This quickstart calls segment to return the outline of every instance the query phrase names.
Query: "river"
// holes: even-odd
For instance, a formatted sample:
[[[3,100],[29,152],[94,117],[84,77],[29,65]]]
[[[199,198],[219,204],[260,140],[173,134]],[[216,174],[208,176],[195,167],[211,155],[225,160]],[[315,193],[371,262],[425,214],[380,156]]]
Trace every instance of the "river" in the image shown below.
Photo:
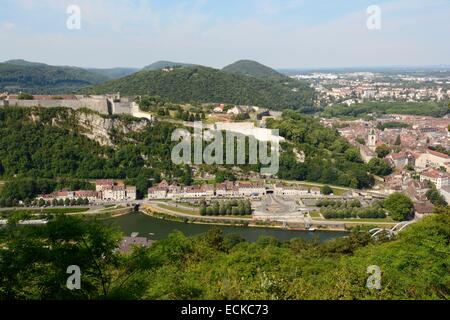
[[[167,238],[168,235],[175,230],[179,230],[188,236],[198,235],[206,232],[213,227],[218,227],[223,230],[224,234],[235,234],[239,235],[248,241],[255,241],[261,236],[271,236],[276,238],[281,241],[286,241],[294,238],[313,239],[317,239],[321,242],[331,239],[341,237],[347,234],[346,232],[316,231],[314,232],[287,230],[268,228],[238,227],[232,226],[219,226],[196,224],[190,224],[154,218],[142,213],[134,213],[121,216],[108,220],[108,221],[119,226],[122,231],[128,236],[133,232],[139,232],[139,235],[146,237],[152,240],[159,240]]]

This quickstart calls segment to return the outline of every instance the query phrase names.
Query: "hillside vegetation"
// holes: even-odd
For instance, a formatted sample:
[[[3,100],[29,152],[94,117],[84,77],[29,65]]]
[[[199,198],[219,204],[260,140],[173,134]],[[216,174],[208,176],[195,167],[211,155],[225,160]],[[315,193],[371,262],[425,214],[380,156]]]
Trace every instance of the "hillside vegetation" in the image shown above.
[[[46,179],[69,178],[85,179],[108,178],[131,179],[136,183],[141,194],[145,193],[152,177],[157,182],[162,174],[168,178],[176,178],[182,183],[192,183],[191,170],[188,166],[175,166],[171,160],[171,149],[177,143],[171,142],[171,134],[176,127],[168,122],[144,123],[139,119],[123,116],[105,117],[88,110],[75,110],[64,108],[12,108],[0,108],[0,177],[4,180],[15,178],[42,178]],[[363,163],[358,150],[350,146],[335,130],[323,127],[316,119],[299,115],[295,111],[286,112],[282,120],[270,122],[269,126],[280,130],[280,134],[288,140],[282,147],[280,162],[279,178],[311,181],[357,188],[370,187],[374,181],[368,171],[372,171],[372,167]],[[261,164],[240,166],[242,172],[259,172]],[[294,150],[305,152],[305,162],[301,163],[297,160]],[[207,166],[203,169],[215,175],[219,166]],[[20,192],[18,197],[9,197],[11,201],[24,200]],[[99,124],[104,127],[91,127],[89,123]],[[233,166],[220,166],[231,171]]]
[[[219,102],[246,105],[257,105],[276,109],[295,108],[312,104],[313,90],[305,83],[290,79],[286,80],[261,79],[237,74],[233,74],[210,68],[198,66],[189,68],[176,68],[171,71],[142,71],[121,79],[107,82],[93,87],[83,92],[100,94],[119,91],[124,95],[157,95],[176,103],[199,102]]]
[[[139,69],[135,68],[108,68],[104,69],[98,68],[89,68],[88,71],[94,73],[111,80],[121,78],[129,75],[139,71]]]
[[[156,62],[143,68],[143,70],[150,71],[158,71],[166,68],[185,67],[191,67],[195,66],[193,64],[183,63],[168,61],[158,61]]]
[[[232,300],[271,299],[278,300],[301,299],[378,299],[382,300],[399,299],[439,299],[446,300],[450,298],[450,215],[443,213],[411,225],[394,240],[374,242],[366,232],[353,231],[349,236],[322,243],[297,239],[282,243],[273,238],[262,237],[255,243],[246,242],[238,236],[228,235],[224,237],[220,229],[212,229],[208,233],[194,237],[188,237],[177,231],[164,240],[158,241],[150,249],[137,248],[131,255],[122,256],[116,249],[122,235],[117,230],[94,221],[84,221],[74,217],[58,216],[46,225],[38,228],[9,226],[0,231],[0,274],[0,299],[181,299],[211,299]],[[66,271],[68,265],[78,265],[83,271],[81,290],[68,290],[65,285],[68,277]],[[368,266],[377,265],[381,271],[381,290],[371,290],[367,288]]]
[[[259,63],[255,61],[247,60],[240,60],[223,68],[222,71],[229,73],[246,75],[255,77],[264,78],[286,79],[287,77],[283,75],[271,68]]]
[[[268,127],[274,129],[278,129],[281,136],[286,137],[287,143],[282,144],[283,152],[280,158],[279,178],[300,181],[304,180],[344,186],[355,188],[365,188],[370,187],[374,184],[374,180],[373,176],[369,175],[370,167],[363,162],[360,155],[359,149],[351,146],[335,129],[327,128],[320,124],[319,120],[311,117],[305,116],[291,110],[288,110],[283,113],[283,120],[268,120]],[[305,153],[305,160],[300,164],[294,151]]]

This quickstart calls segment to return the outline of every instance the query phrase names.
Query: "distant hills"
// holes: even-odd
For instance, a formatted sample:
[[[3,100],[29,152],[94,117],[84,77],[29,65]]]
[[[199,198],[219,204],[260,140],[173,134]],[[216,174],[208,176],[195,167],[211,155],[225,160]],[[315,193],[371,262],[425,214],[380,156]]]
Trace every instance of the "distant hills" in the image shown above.
[[[106,69],[92,68],[88,68],[87,71],[94,73],[107,78],[111,80],[121,78],[137,72],[141,69],[135,68],[112,68]]]
[[[196,65],[191,64],[175,62],[167,61],[158,61],[154,63],[143,68],[142,70],[152,71],[156,71],[161,70],[166,68],[185,67],[193,67]]]
[[[35,94],[42,93],[44,94],[72,92],[84,87],[97,84],[108,80],[108,78],[99,74],[93,73],[81,68],[61,66],[52,66],[41,63],[30,62],[22,60],[11,60],[4,63],[0,63],[0,91],[5,91],[14,92],[23,91]]]
[[[274,78],[279,79],[286,78],[286,76],[269,67],[255,61],[249,60],[240,60],[223,68],[222,71],[229,73],[246,75],[255,77],[260,78]]]
[[[286,77],[276,71],[257,62],[248,60],[237,61],[221,70],[192,64],[166,61],[158,61],[140,70],[135,68],[88,69],[66,66],[55,66],[22,60],[11,60],[0,64],[0,91],[16,92],[21,91],[37,94],[88,93],[102,94],[120,91],[124,95],[158,95],[171,101],[180,103],[195,102],[219,102],[246,105],[255,105],[269,107],[273,109],[296,108],[312,105],[313,90],[306,83]],[[173,70],[164,70],[168,68],[173,68]]]
[[[96,69],[96,68],[89,69],[67,66],[54,66],[40,63],[17,59],[18,60],[10,60],[0,64],[0,91],[17,92],[22,91],[34,94],[49,94],[70,93],[75,92],[85,87],[90,86],[129,75],[138,71],[140,69],[126,68]]]
[[[171,101],[180,103],[193,102],[220,102],[247,105],[255,105],[269,107],[273,109],[296,108],[312,104],[313,90],[305,83],[284,77],[276,79],[272,77],[258,77],[229,72],[201,66],[178,67],[171,71],[163,70],[150,71],[144,70],[126,77],[100,84],[84,90],[85,93],[100,94],[120,91],[124,95],[158,95]]]

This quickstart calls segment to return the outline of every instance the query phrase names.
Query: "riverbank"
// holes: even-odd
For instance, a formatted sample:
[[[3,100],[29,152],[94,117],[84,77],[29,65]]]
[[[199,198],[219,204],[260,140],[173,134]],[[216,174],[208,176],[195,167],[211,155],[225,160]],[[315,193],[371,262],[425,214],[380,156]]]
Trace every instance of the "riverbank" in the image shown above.
[[[318,230],[313,232],[302,230],[290,230],[279,228],[270,228],[262,226],[252,227],[245,227],[236,225],[224,224],[190,223],[185,223],[181,221],[175,221],[166,217],[159,218],[141,211],[114,218],[101,220],[105,223],[119,227],[122,232],[126,235],[137,233],[141,236],[156,241],[165,239],[175,232],[181,232],[187,236],[195,236],[207,233],[209,230],[217,228],[221,230],[224,235],[233,235],[241,237],[248,241],[253,242],[257,241],[262,237],[273,237],[280,241],[289,241],[292,239],[299,238],[307,240],[324,242],[329,240],[347,236],[349,232],[322,231]]]
[[[335,225],[331,224],[314,224],[311,228],[307,229],[304,223],[298,223],[275,221],[269,221],[257,220],[250,218],[219,217],[213,216],[200,216],[176,212],[158,206],[156,202],[151,205],[147,204],[141,208],[141,212],[152,217],[162,219],[178,222],[197,224],[210,225],[233,226],[259,228],[269,228],[282,230],[303,231],[320,231],[343,232],[347,231],[344,224]]]

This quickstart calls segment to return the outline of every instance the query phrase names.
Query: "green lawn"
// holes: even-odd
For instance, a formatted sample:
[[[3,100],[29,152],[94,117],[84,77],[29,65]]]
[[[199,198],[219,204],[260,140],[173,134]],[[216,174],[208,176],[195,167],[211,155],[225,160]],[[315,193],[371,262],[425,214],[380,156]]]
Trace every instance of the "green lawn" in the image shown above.
[[[81,213],[89,211],[89,208],[63,208],[61,209],[57,208],[53,208],[55,209],[49,208],[51,209],[43,209],[43,212],[46,213],[56,213],[54,214],[60,213],[64,214],[71,213]]]
[[[315,212],[310,212],[309,214],[312,218],[316,218],[323,219],[319,212],[317,212],[313,211]]]
[[[199,215],[199,210],[195,210],[195,209],[192,210],[184,208],[176,207],[171,205],[167,205],[159,204],[159,207],[172,211],[184,214],[195,215]]]

